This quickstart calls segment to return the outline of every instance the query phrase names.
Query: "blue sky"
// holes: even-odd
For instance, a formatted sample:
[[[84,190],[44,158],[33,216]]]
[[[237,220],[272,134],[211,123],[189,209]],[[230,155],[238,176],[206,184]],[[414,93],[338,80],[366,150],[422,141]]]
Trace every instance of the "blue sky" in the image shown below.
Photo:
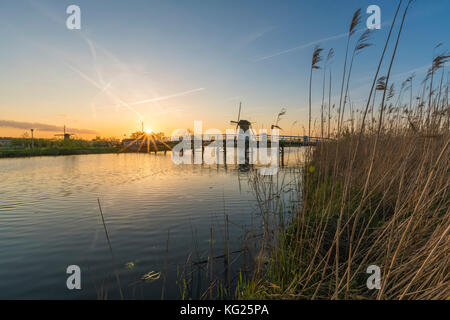
[[[336,53],[333,63],[333,96],[338,94],[343,66],[346,34],[353,12],[362,7],[362,29],[368,16],[365,12],[368,5],[375,4],[381,7],[382,28],[372,35],[373,45],[357,56],[350,86],[352,99],[355,105],[363,104],[398,1],[354,0],[332,1],[202,1],[198,0],[158,1],[81,0],[61,1],[3,0],[0,4],[0,37],[3,46],[0,52],[0,120],[42,123],[94,130],[104,136],[122,136],[138,129],[141,118],[147,127],[168,133],[177,128],[192,128],[194,120],[204,120],[204,128],[230,128],[229,121],[236,118],[239,101],[243,103],[243,117],[256,122],[255,127],[269,127],[281,107],[288,110],[281,123],[288,133],[299,133],[307,121],[309,68],[314,44],[319,42],[326,51],[332,46]],[[421,81],[432,58],[434,46],[440,42],[448,49],[450,0],[431,1],[417,0],[408,14],[393,71],[393,80],[401,83],[413,70]],[[70,3],[81,7],[82,30],[68,30],[65,25],[67,7]],[[323,69],[314,73],[313,106],[315,119],[319,115]],[[24,129],[0,127],[0,136],[22,134]],[[43,132],[42,136],[54,133]]]

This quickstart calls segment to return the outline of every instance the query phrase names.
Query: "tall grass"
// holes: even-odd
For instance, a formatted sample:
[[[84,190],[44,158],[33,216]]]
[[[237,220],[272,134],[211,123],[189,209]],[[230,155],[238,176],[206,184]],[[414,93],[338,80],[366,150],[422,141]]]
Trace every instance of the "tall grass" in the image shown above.
[[[267,222],[254,275],[249,281],[240,285],[236,293],[239,298],[331,299],[448,299],[450,295],[450,200],[449,192],[450,176],[450,111],[448,101],[449,83],[444,81],[444,67],[450,57],[446,52],[434,55],[423,88],[418,88],[418,98],[413,99],[412,76],[406,79],[397,96],[390,78],[411,1],[404,2],[403,11],[385,76],[379,76],[402,4],[400,1],[374,76],[366,106],[350,116],[352,121],[347,125],[344,116],[345,100],[337,115],[338,126],[334,140],[321,144],[311,151],[307,152],[292,185],[296,188],[296,198],[290,203],[298,203],[293,221],[286,226]],[[282,193],[284,187],[255,176],[253,180],[254,189],[263,207],[261,211],[267,220],[281,213],[278,194]],[[367,287],[367,268],[371,265],[379,266],[381,271],[381,288],[372,290]],[[411,92],[409,98],[405,100],[402,94],[409,83]],[[375,96],[377,90],[383,93],[377,106]],[[353,60],[353,56],[347,78],[346,98]],[[433,84],[433,78],[440,73],[439,85]],[[378,114],[367,119],[369,111]],[[359,39],[355,48],[367,39]],[[353,130],[356,125],[360,130]]]

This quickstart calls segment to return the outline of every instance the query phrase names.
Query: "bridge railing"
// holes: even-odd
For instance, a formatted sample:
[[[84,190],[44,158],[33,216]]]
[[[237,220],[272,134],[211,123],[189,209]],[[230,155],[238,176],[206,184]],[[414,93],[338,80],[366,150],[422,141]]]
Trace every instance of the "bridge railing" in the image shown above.
[[[278,135],[278,141],[281,146],[300,146],[315,145],[321,142],[329,141],[331,139],[316,137],[301,136],[283,135]],[[172,142],[170,138],[165,138],[160,141],[136,140],[130,139],[126,139],[122,140],[122,145],[129,147],[147,147],[147,144],[154,145],[165,145],[169,144],[171,146],[176,142]],[[271,143],[272,139],[272,135],[257,134],[257,135],[245,136],[250,138],[258,142],[267,141],[267,143]],[[222,141],[234,141],[240,138],[238,134],[226,134],[222,136]],[[211,135],[203,135],[203,142],[214,141],[214,137]],[[190,136],[191,141],[194,142],[194,136]]]
[[[279,135],[277,141],[287,143],[315,144],[321,142],[327,141],[330,139],[318,137],[299,136],[283,135]],[[272,139],[272,135],[257,134],[250,137],[256,141],[260,141],[267,140],[269,143]],[[224,134],[222,136],[223,140],[234,140],[239,138],[239,134]],[[206,137],[209,141],[209,138],[215,138],[211,135],[210,137]],[[195,138],[192,135],[191,139]],[[203,136],[205,140],[205,135],[203,135]]]
[[[278,141],[281,142],[286,143],[311,144],[315,144],[320,142],[329,141],[330,139],[318,137],[299,136],[285,135],[278,135]],[[267,140],[269,143],[272,139],[272,135],[257,134],[248,136],[257,141],[262,141]],[[234,140],[239,138],[239,134],[223,134],[222,137],[223,140]],[[214,135],[203,134],[203,140],[209,141],[214,140]],[[169,142],[172,140],[168,137],[161,140],[165,142]],[[195,140],[194,139],[194,135],[190,135],[191,141]],[[126,139],[125,141],[129,142],[132,139]],[[136,141],[139,143],[141,141]],[[159,141],[154,141],[157,143]]]

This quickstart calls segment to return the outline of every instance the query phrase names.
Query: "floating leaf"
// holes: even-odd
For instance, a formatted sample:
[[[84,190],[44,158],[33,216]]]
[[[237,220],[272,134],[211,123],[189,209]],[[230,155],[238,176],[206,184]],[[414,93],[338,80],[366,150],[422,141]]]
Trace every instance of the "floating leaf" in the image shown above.
[[[141,280],[146,281],[151,281],[159,279],[161,274],[160,272],[152,271],[146,274],[141,277]]]
[[[134,262],[127,262],[125,265],[126,268],[130,270],[134,268],[135,266]]]

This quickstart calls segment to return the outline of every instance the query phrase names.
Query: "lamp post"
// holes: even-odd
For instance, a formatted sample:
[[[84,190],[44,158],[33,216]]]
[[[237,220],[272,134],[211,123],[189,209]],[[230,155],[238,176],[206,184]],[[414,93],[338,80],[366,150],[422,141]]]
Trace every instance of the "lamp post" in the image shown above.
[[[30,129],[31,133],[31,140],[32,140],[31,142],[31,146],[33,150],[34,148],[34,129]]]

